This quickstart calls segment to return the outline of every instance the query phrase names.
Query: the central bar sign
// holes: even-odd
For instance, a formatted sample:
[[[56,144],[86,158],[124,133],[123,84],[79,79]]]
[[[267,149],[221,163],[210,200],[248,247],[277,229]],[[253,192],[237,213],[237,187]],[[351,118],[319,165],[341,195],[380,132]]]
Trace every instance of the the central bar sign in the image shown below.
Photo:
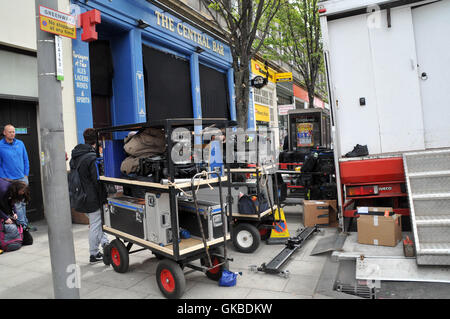
[[[224,45],[216,41],[212,40],[204,34],[199,33],[181,22],[177,22],[171,17],[155,10],[156,24],[173,32],[177,32],[181,36],[192,41],[201,46],[207,49],[212,49],[212,51],[224,56]]]
[[[74,39],[76,39],[76,24],[75,17],[65,13],[42,6],[39,6],[40,29],[43,31],[67,37]]]

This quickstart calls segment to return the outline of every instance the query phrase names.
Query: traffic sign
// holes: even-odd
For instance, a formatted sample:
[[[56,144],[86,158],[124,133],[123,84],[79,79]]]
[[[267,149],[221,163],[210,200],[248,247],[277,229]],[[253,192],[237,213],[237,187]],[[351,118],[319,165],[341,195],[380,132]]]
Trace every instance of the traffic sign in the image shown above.
[[[65,13],[42,6],[39,6],[40,29],[43,31],[71,38],[76,40],[76,22],[75,17]]]

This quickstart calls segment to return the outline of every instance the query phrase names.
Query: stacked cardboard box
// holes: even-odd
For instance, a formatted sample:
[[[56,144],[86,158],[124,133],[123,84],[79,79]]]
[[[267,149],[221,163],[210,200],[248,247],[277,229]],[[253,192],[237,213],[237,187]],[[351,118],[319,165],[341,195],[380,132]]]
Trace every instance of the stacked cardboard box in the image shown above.
[[[314,200],[304,200],[304,210],[303,215],[304,219],[303,223],[305,227],[311,227],[317,225],[329,225],[329,204],[324,201]]]
[[[358,243],[364,244],[386,246],[395,247],[402,238],[401,223],[401,216],[393,213],[392,207],[358,207],[357,210],[359,216],[357,221]]]
[[[329,204],[329,226],[332,227],[337,227],[338,225],[338,217],[337,200],[322,200],[325,202]]]
[[[311,227],[316,225],[320,226],[324,226],[337,227],[338,224],[337,219],[337,200],[304,200],[304,214],[303,212],[304,219],[303,223],[305,227]]]

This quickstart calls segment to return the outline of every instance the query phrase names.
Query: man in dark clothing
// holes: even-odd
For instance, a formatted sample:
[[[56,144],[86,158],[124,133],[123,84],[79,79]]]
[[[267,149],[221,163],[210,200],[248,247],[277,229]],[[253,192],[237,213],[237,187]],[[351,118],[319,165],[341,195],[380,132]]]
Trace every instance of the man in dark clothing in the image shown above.
[[[82,185],[86,195],[86,200],[84,206],[79,211],[87,214],[89,218],[89,238],[90,260],[91,263],[97,262],[103,260],[103,255],[99,250],[99,246],[105,247],[109,243],[106,235],[102,229],[101,211],[100,209],[104,201],[104,194],[97,179],[96,156],[96,133],[94,129],[89,128],[84,131],[83,135],[85,140],[85,144],[78,144],[72,151],[72,158],[70,162],[71,169],[79,166],[79,174]]]

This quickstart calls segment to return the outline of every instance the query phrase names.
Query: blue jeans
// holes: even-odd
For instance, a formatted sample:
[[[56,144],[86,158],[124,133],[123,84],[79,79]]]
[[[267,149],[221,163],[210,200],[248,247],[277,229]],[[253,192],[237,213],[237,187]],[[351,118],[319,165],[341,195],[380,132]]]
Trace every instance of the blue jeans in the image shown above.
[[[90,255],[94,256],[98,254],[100,245],[103,247],[110,242],[109,241],[106,235],[103,231],[102,226],[101,213],[101,209],[91,213],[87,213],[89,220],[89,247]]]
[[[17,214],[18,217],[17,222],[23,226],[25,228],[28,224],[28,220],[26,216],[26,205],[24,201],[23,201],[15,204],[15,207]],[[28,178],[24,176],[23,178],[15,180],[18,181],[22,181],[26,183],[27,185],[29,184],[28,179]]]

